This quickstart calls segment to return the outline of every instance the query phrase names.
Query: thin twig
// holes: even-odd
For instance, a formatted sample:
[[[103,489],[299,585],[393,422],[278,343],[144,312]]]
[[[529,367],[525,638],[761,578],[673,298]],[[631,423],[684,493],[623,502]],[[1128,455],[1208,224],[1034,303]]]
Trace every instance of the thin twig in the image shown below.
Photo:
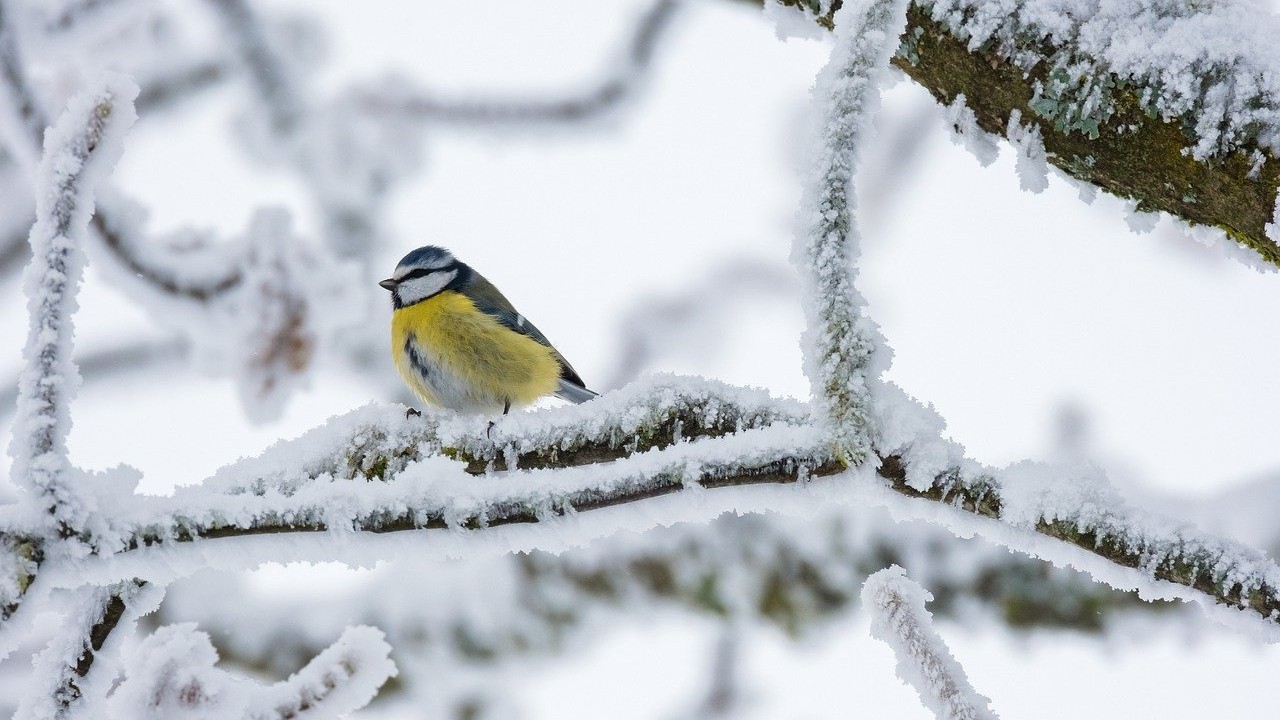
[[[245,0],[207,0],[228,30],[227,36],[234,42],[244,70],[249,77],[270,115],[273,135],[288,136],[296,129],[302,118],[302,104],[300,94],[288,75],[284,62],[272,46],[261,22]]]
[[[487,98],[474,100],[442,99],[424,91],[405,97],[389,97],[373,94],[367,94],[363,102],[373,110],[401,113],[421,119],[468,126],[509,124],[578,122],[599,115],[616,107],[633,94],[641,86],[651,67],[656,50],[679,7],[678,0],[657,0],[644,13],[636,24],[626,44],[623,63],[596,86],[566,97],[549,100]]]

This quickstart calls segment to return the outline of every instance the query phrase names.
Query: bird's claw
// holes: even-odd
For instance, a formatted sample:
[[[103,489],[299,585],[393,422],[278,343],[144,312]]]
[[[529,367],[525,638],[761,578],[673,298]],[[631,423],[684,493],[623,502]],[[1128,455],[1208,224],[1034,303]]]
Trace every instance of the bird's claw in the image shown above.
[[[411,417],[421,417],[422,413],[418,409],[410,407],[406,410],[405,415],[406,420]]]

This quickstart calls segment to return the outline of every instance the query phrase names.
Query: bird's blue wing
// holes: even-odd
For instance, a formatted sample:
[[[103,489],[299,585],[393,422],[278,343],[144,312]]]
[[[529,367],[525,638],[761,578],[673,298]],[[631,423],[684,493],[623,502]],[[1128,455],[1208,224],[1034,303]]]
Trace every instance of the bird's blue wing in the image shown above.
[[[516,332],[527,336],[550,349],[561,367],[561,378],[589,393],[580,377],[564,357],[555,348],[541,331],[516,310],[512,304],[487,279],[473,271],[472,281],[459,291],[469,298],[479,310],[491,316],[504,326]]]

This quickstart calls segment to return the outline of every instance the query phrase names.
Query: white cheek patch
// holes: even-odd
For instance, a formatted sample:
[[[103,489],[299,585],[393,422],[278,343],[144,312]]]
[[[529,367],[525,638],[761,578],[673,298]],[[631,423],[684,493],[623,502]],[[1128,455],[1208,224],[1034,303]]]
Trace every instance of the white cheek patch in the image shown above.
[[[434,272],[425,276],[406,281],[397,286],[396,291],[402,305],[408,305],[420,301],[438,293],[446,287],[457,275],[458,270],[452,270],[448,272]]]

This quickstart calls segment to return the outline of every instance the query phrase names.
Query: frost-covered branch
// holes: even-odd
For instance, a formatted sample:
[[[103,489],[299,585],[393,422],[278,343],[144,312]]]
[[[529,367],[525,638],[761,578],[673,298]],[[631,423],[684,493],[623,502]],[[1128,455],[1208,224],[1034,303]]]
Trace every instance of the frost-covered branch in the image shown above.
[[[924,606],[933,596],[907,577],[902,568],[894,566],[872,574],[863,585],[862,598],[864,608],[871,616],[871,634],[891,646],[897,658],[898,677],[913,686],[925,704],[939,720],[998,720],[989,707],[989,700],[976,692],[969,682],[964,672],[932,625],[932,616]]]
[[[221,20],[226,30],[226,35],[234,44],[243,71],[247,73],[258,97],[268,110],[273,134],[285,136],[293,132],[302,118],[304,106],[297,87],[283,61],[267,37],[263,26],[245,0],[208,0],[209,4]]]
[[[75,297],[83,274],[85,237],[97,187],[121,154],[123,134],[136,118],[132,104],[138,88],[121,77],[110,77],[100,88],[74,98],[46,137],[44,157],[39,171],[36,218],[30,237],[33,260],[24,276],[30,319],[28,338],[24,353],[26,365],[19,382],[18,410],[11,450],[14,480],[48,511],[64,536],[82,531],[86,520],[67,477],[70,471],[66,443],[70,428],[69,404],[80,378],[71,357],[73,334],[71,315],[77,306]]]
[[[805,361],[818,412],[829,426],[835,454],[847,463],[857,464],[871,455],[870,399],[868,384],[878,373],[876,353],[883,344],[876,326],[863,314],[865,303],[855,288],[854,266],[860,247],[854,211],[853,181],[861,142],[865,141],[879,103],[879,86],[886,72],[885,68],[902,24],[906,0],[865,0],[847,4],[836,20],[838,30],[830,60],[817,79],[814,94],[818,123],[814,156],[805,185],[793,257],[806,284],[805,306],[807,319]]]
[[[1280,622],[1280,566],[1258,550],[1201,532],[1189,524],[1148,514],[1127,504],[1094,467],[1057,467],[1023,463],[1003,473],[993,473],[967,464],[952,466],[923,482],[907,471],[913,463],[928,464],[911,454],[885,456],[878,472],[898,494],[929,500],[975,515],[998,520],[1005,525],[1050,537],[1147,577],[1192,589],[1208,603],[1250,611],[1274,624]],[[1125,587],[1125,580],[1115,581],[1106,565],[1084,565],[1098,580]],[[1042,557],[1044,552],[1021,546],[1019,540],[1001,539],[1006,545]]]
[[[990,3],[979,0],[946,0],[913,4],[893,63],[948,107],[962,96],[977,125],[968,130],[1002,137],[1020,135],[1010,126],[1017,121],[1041,135],[1045,159],[1070,177],[1133,202],[1136,212],[1166,212],[1191,224],[1217,228],[1274,264],[1280,264],[1275,223],[1280,167],[1280,57],[1274,42],[1280,20],[1250,3],[1227,0],[1201,3],[1101,4],[1069,9],[1051,2]],[[829,28],[842,0],[819,5],[802,0],[779,0]]]
[[[409,695],[407,702],[447,707],[470,702],[521,657],[556,653],[599,626],[602,612],[624,616],[668,606],[749,628],[764,623],[793,637],[816,637],[853,609],[864,577],[890,563],[903,565],[936,595],[933,612],[981,629],[1000,622],[1019,629],[1031,626],[1102,632],[1119,613],[1163,612],[1183,618],[1195,615],[1187,607],[1142,602],[1135,594],[1114,591],[1077,572],[1007,552],[1003,547],[976,539],[958,540],[933,523],[896,523],[883,511],[831,504],[796,514],[726,514],[708,523],[687,522],[641,534],[621,533],[563,552],[470,556],[463,562],[426,560],[407,552],[352,587],[304,598],[257,593],[244,578],[229,574],[206,575],[170,587],[158,623],[196,621],[212,635],[224,661],[283,676],[327,645],[338,630],[353,621],[384,628],[405,673],[396,689]],[[433,669],[448,666],[474,682],[450,683]],[[738,686],[738,710],[750,702],[751,688]],[[223,603],[226,596],[246,598],[242,603]]]
[[[122,623],[136,621],[138,606],[146,604],[145,610],[154,609],[155,599],[139,597],[147,590],[146,584],[139,581],[125,581],[112,586],[91,590],[78,616],[71,620],[36,658],[37,676],[42,687],[27,694],[16,716],[17,720],[60,720],[85,710],[88,704],[105,695],[112,678],[103,676],[98,661],[108,640]]]
[[[146,117],[153,111],[171,106],[181,99],[188,98],[225,80],[229,75],[227,63],[217,59],[211,59],[206,61],[194,62],[186,66],[166,69],[166,73],[151,77],[141,84],[142,89],[137,100],[137,106],[140,116]]]
[[[112,207],[99,207],[92,217],[92,226],[106,248],[133,278],[162,293],[190,301],[204,302],[224,294],[238,286],[242,279],[234,265],[212,273],[208,267],[194,274],[178,264],[158,262],[157,253],[146,251],[143,239],[131,234],[138,231],[137,223],[118,217],[118,210]],[[17,152],[36,157],[40,148],[45,127],[49,124],[12,37],[13,31],[4,14],[4,5],[0,3],[0,81],[3,85],[3,92],[9,99],[10,125],[20,129],[10,139]]]
[[[307,717],[337,717],[363,708],[387,680],[399,674],[389,656],[391,649],[380,630],[365,626],[348,627],[339,639],[286,680],[267,686],[216,668],[218,654],[207,635],[188,624],[162,627],[139,645],[130,659],[128,676],[110,701],[112,716],[122,720],[138,718],[249,718],[253,720],[289,720]]]
[[[398,674],[396,666],[389,658],[391,647],[384,641],[382,632],[370,627],[355,627],[349,629],[331,646],[291,677],[270,689],[269,711],[260,716],[285,720],[304,716],[314,709],[323,708],[326,713],[343,714],[359,709],[370,701],[384,682]]]
[[[205,303],[225,295],[239,287],[244,280],[238,268],[227,262],[213,273],[206,267],[199,268],[200,272],[194,273],[177,262],[171,263],[155,262],[160,253],[146,249],[143,245],[148,239],[140,235],[135,224],[119,216],[125,213],[103,207],[92,219],[92,226],[114,258],[132,277],[141,282],[149,289],[181,300]]]
[[[505,124],[558,123],[582,121],[613,109],[635,93],[647,76],[656,50],[680,5],[679,0],[656,0],[636,22],[616,67],[605,74],[605,79],[589,89],[561,98],[541,100],[523,99],[445,99],[423,90],[387,92],[375,90],[362,92],[362,102],[375,111],[402,114],[421,120],[471,126]]]
[[[840,469],[826,456],[822,442],[804,422],[803,405],[769,399],[766,394],[709,383],[663,381],[639,384],[579,408],[506,416],[489,432],[485,421],[434,411],[406,421],[398,407],[369,407],[352,413],[255,460],[231,466],[201,486],[178,489],[172,498],[153,498],[113,510],[113,548],[129,549],[163,542],[270,533],[351,530],[385,533],[417,529],[478,528],[539,521],[562,514],[612,506],[689,489],[765,483],[792,483]],[[478,482],[473,474],[504,470],[512,465],[530,469],[526,483]]]
[[[95,534],[104,549],[126,550],[198,539],[281,533],[484,529],[512,523],[524,524],[673,493],[764,483],[785,484],[809,479],[808,487],[829,487],[836,498],[847,479],[818,480],[840,470],[819,432],[804,423],[804,407],[726,386],[667,380],[625,388],[586,405],[508,416],[486,437],[487,423],[439,413],[406,420],[400,408],[371,406],[351,413],[251,460],[232,465],[199,486],[178,489],[172,497],[141,497],[109,507],[109,523]],[[1280,569],[1260,553],[1171,521],[1160,521],[1133,510],[1095,483],[1088,501],[1040,502],[1028,487],[962,461],[930,471],[946,453],[920,440],[882,459],[877,475],[897,494],[998,520],[1005,531],[982,527],[996,541],[1040,558],[1047,551],[1008,529],[1048,536],[1108,561],[1088,570],[1101,580],[1129,590],[1144,576],[1195,589],[1178,596],[1250,610],[1264,618],[1280,617]],[[519,482],[473,475],[514,465],[524,468]],[[1054,478],[1048,487],[1080,488],[1074,478]],[[1132,569],[1134,574],[1116,576],[1097,571],[1103,566]],[[876,478],[868,468],[852,477]]]

